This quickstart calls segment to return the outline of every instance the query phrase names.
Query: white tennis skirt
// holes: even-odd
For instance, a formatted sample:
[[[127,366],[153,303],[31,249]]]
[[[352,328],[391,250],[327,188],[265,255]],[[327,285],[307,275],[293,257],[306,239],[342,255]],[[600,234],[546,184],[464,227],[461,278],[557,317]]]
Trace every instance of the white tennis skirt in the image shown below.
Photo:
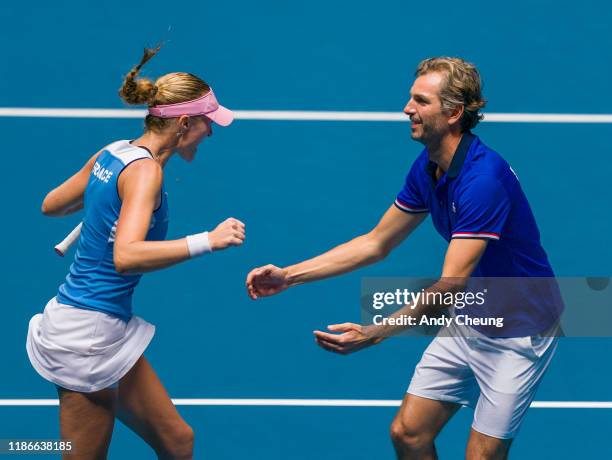
[[[149,344],[155,334],[155,326],[134,315],[127,323],[120,319],[102,312],[82,309],[58,303],[54,296],[47,304],[42,314],[37,314],[30,320],[26,346],[27,352],[32,365],[42,377],[61,387],[78,392],[94,392],[115,385],[132,368]]]

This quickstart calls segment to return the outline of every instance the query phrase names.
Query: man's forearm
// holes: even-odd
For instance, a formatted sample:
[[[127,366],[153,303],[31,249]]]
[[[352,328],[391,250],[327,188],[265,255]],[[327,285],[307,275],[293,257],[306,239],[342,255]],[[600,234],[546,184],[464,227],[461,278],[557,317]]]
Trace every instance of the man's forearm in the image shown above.
[[[364,234],[325,253],[313,258],[285,268],[287,275],[288,285],[292,286],[339,275],[376,262],[382,259],[386,256],[386,252],[375,238],[370,234]]]

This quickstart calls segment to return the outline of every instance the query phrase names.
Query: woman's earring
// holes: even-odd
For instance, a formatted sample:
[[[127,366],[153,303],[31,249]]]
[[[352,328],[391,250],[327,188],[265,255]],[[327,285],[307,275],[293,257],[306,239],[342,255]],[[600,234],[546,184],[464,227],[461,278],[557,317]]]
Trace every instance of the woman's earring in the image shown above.
[[[184,132],[183,130],[179,130],[177,133],[177,137],[183,136]],[[188,129],[189,127],[189,125],[187,125],[186,124],[185,129]]]

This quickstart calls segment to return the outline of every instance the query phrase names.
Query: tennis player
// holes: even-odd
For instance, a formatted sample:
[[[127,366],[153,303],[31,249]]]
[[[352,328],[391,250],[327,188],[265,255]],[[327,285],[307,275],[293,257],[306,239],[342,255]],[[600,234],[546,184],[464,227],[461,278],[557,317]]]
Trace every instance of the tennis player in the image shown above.
[[[160,380],[143,354],[154,334],[155,327],[132,313],[132,295],[143,273],[164,268],[205,254],[243,244],[246,226],[235,218],[229,218],[212,230],[164,242],[168,225],[168,201],[164,187],[163,167],[174,154],[189,162],[194,159],[198,145],[212,133],[212,123],[228,126],[233,120],[232,112],[219,104],[211,88],[194,74],[176,72],[164,75],[155,81],[137,77],[142,66],[157,53],[158,49],[146,50],[141,62],[128,73],[119,94],[127,104],[148,105],[144,134],[134,140],[119,140],[108,145],[93,156],[78,172],[48,194],[42,205],[42,213],[51,216],[63,216],[84,208],[83,225],[74,261],[64,282],[41,314],[35,315],[30,321],[27,342],[27,351],[32,365],[41,376],[55,384],[59,392],[61,437],[72,441],[75,450],[65,458],[84,459],[106,458],[116,416],[141,437],[164,459],[192,459],[194,432],[178,413]]]
[[[540,236],[534,217],[516,176],[506,161],[471,132],[483,117],[479,112],[484,105],[479,74],[475,66],[461,59],[441,57],[424,60],[418,67],[405,112],[411,119],[411,137],[426,147],[413,164],[395,201],[374,229],[319,256],[285,268],[269,265],[251,270],[246,279],[248,294],[254,299],[275,294],[293,286],[338,275],[381,260],[406,238],[430,214],[436,229],[448,243],[440,280],[427,292],[454,293],[476,277],[554,277],[553,272],[540,241]],[[531,294],[529,303],[515,310],[501,312],[506,323],[501,338],[487,329],[453,323],[432,341],[417,366],[403,402],[391,426],[393,444],[400,459],[437,459],[434,440],[443,427],[462,405],[476,408],[466,451],[467,459],[504,459],[557,346],[557,338],[546,332],[553,328],[559,316],[559,304],[545,297]],[[405,327],[346,323],[329,326],[330,332],[314,331],[318,345],[329,351],[345,354],[376,344]],[[437,306],[434,300],[422,300],[403,309],[409,316],[421,318]]]

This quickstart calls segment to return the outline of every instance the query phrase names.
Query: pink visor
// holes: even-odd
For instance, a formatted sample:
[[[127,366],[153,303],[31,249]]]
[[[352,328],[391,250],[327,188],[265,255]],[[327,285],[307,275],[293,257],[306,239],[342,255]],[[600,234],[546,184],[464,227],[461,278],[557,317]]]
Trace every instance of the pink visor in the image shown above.
[[[149,107],[148,112],[151,115],[163,118],[172,118],[184,115],[193,116],[204,115],[220,126],[227,126],[232,123],[234,116],[232,111],[220,105],[217,100],[211,88],[208,93],[198,99],[174,104],[160,105],[153,107]]]

